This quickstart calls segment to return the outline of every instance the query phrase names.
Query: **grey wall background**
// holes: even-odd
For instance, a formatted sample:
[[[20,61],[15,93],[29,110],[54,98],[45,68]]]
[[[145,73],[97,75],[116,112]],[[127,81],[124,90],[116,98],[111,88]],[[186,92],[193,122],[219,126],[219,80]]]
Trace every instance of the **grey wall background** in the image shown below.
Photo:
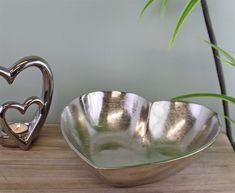
[[[138,21],[139,14],[145,2],[144,0],[23,0],[0,0],[0,64],[9,67],[17,60],[24,56],[31,55],[38,55],[46,59],[50,64],[54,73],[55,82],[54,99],[48,119],[50,123],[59,122],[60,114],[64,106],[74,98],[88,92],[99,90],[119,90],[137,93],[152,101],[169,99],[174,96],[191,92],[219,92],[212,56],[210,49],[202,40],[208,38],[200,6],[194,11],[185,24],[172,50],[168,50],[168,43],[172,30],[182,8],[185,4],[185,0],[170,1],[167,13],[164,19],[160,19],[155,8],[150,9],[140,21]],[[235,4],[234,0],[208,0],[219,44],[227,50],[235,51],[234,37],[235,31]],[[10,87],[1,77],[0,103],[10,100],[16,100],[22,103],[29,95],[40,95],[41,77],[37,70],[31,69],[24,72],[20,75],[14,85]],[[224,65],[229,94],[235,96],[235,70],[228,65]],[[218,100],[193,100],[208,106],[214,110],[221,112],[221,106]],[[9,116],[10,120],[23,118],[14,114]],[[232,114],[235,115],[235,109],[231,108]],[[30,116],[31,110],[26,117]]]

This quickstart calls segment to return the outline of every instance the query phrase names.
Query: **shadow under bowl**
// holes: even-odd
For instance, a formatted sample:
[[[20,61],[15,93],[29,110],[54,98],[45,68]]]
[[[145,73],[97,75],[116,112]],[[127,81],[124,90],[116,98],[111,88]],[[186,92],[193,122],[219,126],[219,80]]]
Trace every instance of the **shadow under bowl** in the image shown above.
[[[185,168],[200,153],[214,142],[220,130],[220,124],[215,112],[201,105],[187,102],[177,101],[168,101],[150,102],[142,97],[135,94],[116,91],[97,91],[82,96],[73,100],[63,111],[61,117],[61,128],[63,135],[70,146],[91,169],[96,174],[107,183],[113,186],[118,186],[122,187],[139,185],[153,182],[161,180]]]

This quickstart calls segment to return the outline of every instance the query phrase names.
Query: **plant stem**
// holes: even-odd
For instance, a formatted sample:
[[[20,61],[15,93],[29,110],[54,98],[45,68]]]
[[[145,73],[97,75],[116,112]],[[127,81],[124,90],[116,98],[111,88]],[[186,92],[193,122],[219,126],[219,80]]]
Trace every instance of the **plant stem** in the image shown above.
[[[217,45],[217,43],[213,27],[210,16],[208,5],[206,0],[201,0],[201,5],[204,17],[207,30],[210,40],[211,43],[215,45]],[[219,52],[214,48],[212,46],[212,50],[215,64],[216,68],[217,75],[220,87],[221,94],[226,95],[226,88],[223,71],[221,61],[219,56]],[[232,146],[235,152],[235,143],[233,139],[230,122],[226,119],[225,120],[226,132]],[[229,114],[229,107],[227,102],[226,101],[222,101],[223,108],[224,114],[225,116],[230,117]]]

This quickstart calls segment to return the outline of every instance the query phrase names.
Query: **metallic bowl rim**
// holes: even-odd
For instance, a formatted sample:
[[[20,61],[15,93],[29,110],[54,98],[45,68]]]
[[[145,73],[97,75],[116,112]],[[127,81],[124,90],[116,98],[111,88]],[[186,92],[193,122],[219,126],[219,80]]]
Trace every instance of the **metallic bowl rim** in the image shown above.
[[[197,103],[187,101],[179,100],[162,100],[153,102],[149,101],[140,95],[133,93],[114,90],[110,90],[108,91],[95,91],[87,93],[75,98],[66,105],[61,114],[60,124],[60,128],[63,136],[65,140],[71,149],[86,163],[93,168],[99,170],[112,170],[130,168],[138,167],[156,164],[163,164],[173,162],[190,157],[202,152],[213,144],[217,138],[220,132],[222,127],[219,119],[216,112],[212,110],[208,107]],[[162,161],[158,161],[140,164],[130,165],[126,166],[110,167],[99,167],[95,165],[92,161],[87,158],[78,150],[74,146],[70,141],[64,131],[62,123],[62,117],[64,113],[66,108],[67,108],[76,100],[81,100],[81,98],[85,96],[93,93],[97,93],[98,92],[108,93],[111,92],[118,92],[126,94],[131,94],[140,97],[150,103],[161,102],[171,102],[176,101],[184,103],[193,104],[201,106],[212,112],[216,118],[218,122],[219,127],[217,132],[215,134],[212,139],[203,145],[199,148],[192,151],[190,151],[184,155],[171,159],[164,160]]]

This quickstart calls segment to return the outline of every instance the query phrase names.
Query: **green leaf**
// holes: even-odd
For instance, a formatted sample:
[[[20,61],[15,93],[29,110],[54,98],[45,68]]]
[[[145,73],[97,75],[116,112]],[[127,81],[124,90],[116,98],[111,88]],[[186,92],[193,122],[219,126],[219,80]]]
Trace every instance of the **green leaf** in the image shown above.
[[[230,55],[230,54],[218,46],[213,44],[208,41],[205,40],[205,42],[211,46],[213,48],[220,52],[223,56],[227,58],[227,60],[225,60],[225,62],[233,66],[234,68],[235,66],[235,58]]]
[[[235,120],[227,116],[223,115],[223,117],[235,125]]]
[[[233,62],[228,61],[224,60],[225,62],[233,66],[234,68],[235,66],[235,61]]]
[[[161,16],[162,18],[165,14],[168,2],[168,0],[162,0],[161,7]]]
[[[180,100],[190,98],[215,98],[219,99],[235,104],[235,98],[233,97],[220,94],[208,93],[191,93],[193,94],[189,94],[178,96],[173,98],[172,100]]]
[[[172,100],[179,100],[191,98],[215,98],[220,99],[225,101],[230,102],[233,104],[235,104],[235,98],[233,97],[219,94],[209,93],[191,93],[193,94],[189,94],[178,96],[173,98]],[[223,115],[222,115],[223,117],[235,125],[235,120],[234,120],[231,118],[227,116]]]
[[[181,13],[181,14],[174,29],[173,34],[170,41],[169,46],[171,48],[175,41],[180,29],[181,29],[181,28],[187,17],[194,9],[197,5],[198,3],[199,5],[200,0],[189,0],[188,2]]]
[[[149,7],[157,0],[148,0],[141,12],[140,15],[140,17],[142,17],[148,7]]]

